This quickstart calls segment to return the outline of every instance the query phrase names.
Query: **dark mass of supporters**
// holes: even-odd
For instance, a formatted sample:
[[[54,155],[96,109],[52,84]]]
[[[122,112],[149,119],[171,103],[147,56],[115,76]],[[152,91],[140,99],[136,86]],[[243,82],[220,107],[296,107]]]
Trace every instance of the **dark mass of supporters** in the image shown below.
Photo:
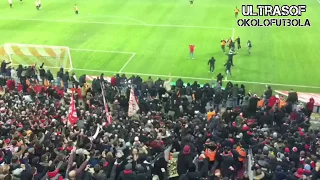
[[[27,67],[19,66],[16,70],[3,61],[1,65],[1,82],[0,109],[1,113],[0,122],[0,180],[60,180],[64,179],[77,180],[138,180],[165,179],[195,180],[200,179],[227,180],[231,179],[280,180],[320,179],[320,163],[319,158],[320,148],[320,129],[310,127],[310,119],[315,101],[311,98],[309,103],[300,106],[296,92],[291,91],[284,104],[280,103],[281,98],[274,94],[269,86],[261,98],[246,91],[245,86],[231,83],[222,84],[223,75],[219,74],[213,86],[209,84],[200,85],[196,82],[188,85],[180,79],[176,81],[175,85],[171,85],[171,79],[162,80],[158,79],[154,81],[150,76],[146,81],[138,76],[115,75],[110,81],[104,80],[103,74],[92,81],[88,87],[85,74],[77,78],[75,74],[70,75],[62,69],[57,74],[56,79],[51,72],[40,67]],[[134,95],[138,99],[139,111],[132,116],[128,117],[130,89],[134,88]],[[72,96],[74,96],[77,118],[77,123],[71,126],[68,122],[68,112]],[[112,124],[108,123],[103,97],[107,100],[108,110],[112,117]],[[75,93],[68,92],[68,87],[81,89]],[[257,105],[263,100],[262,106]]]

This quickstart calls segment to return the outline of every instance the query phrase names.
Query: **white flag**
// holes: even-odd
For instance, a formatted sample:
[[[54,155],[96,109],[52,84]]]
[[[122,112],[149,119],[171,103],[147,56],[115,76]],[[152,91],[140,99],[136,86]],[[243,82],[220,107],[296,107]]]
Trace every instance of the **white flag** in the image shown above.
[[[138,102],[138,101],[134,93],[134,88],[131,88],[129,101],[129,105],[128,116],[130,117],[136,114],[139,109]]]

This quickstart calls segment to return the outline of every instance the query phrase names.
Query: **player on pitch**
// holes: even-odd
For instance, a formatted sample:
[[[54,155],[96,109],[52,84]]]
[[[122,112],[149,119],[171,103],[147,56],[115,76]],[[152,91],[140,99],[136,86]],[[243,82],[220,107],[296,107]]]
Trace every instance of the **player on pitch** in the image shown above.
[[[237,18],[239,13],[239,9],[236,7],[235,11],[234,9],[235,15],[236,19]]]
[[[237,48],[238,50],[241,49],[240,39],[239,35],[238,37],[235,41],[237,42]]]
[[[191,6],[192,4],[193,6],[193,1],[195,0],[189,0]]]
[[[8,0],[8,2],[11,9],[12,7],[12,0]]]
[[[228,44],[229,50],[233,47],[234,44],[232,39],[230,37],[228,40]]]
[[[36,8],[39,12],[40,8],[39,5],[39,1],[37,0],[35,3]]]
[[[231,70],[232,64],[232,62],[231,61],[227,61],[224,65],[226,69],[226,79],[230,73],[230,76],[232,76]]]
[[[190,44],[189,47],[189,57],[188,58],[192,57],[190,58],[194,59],[194,53],[195,45]]]
[[[40,10],[41,8],[41,0],[38,0],[38,4]]]
[[[225,52],[225,47],[227,42],[225,42],[227,41],[223,39],[222,41],[221,39],[221,47],[223,52]]]
[[[76,4],[75,3],[74,10],[76,15],[80,14],[78,12],[78,8]]]
[[[248,53],[251,54],[251,51],[252,45],[250,40],[248,40],[247,45],[248,49]]]

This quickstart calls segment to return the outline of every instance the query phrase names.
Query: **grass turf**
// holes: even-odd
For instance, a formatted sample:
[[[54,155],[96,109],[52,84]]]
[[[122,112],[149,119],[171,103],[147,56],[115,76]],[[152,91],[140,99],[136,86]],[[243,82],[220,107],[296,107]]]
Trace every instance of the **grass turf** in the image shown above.
[[[308,28],[282,27],[269,27],[263,28],[253,27],[247,28],[237,27],[233,11],[236,6],[241,7],[242,3],[251,4],[258,4],[256,0],[248,0],[241,2],[234,0],[220,2],[216,0],[195,0],[194,5],[190,5],[188,0],[177,0],[173,1],[165,0],[120,0],[116,1],[108,0],[102,0],[90,1],[86,0],[68,1],[60,0],[50,1],[42,0],[42,10],[37,11],[33,1],[25,1],[21,4],[18,0],[14,0],[12,10],[5,0],[0,3],[0,44],[8,42],[67,46],[71,48],[126,52],[132,52],[137,53],[123,69],[132,54],[126,54],[107,52],[71,51],[73,66],[77,74],[99,75],[98,70],[104,71],[106,75],[110,75],[121,70],[127,74],[141,73],[144,77],[153,74],[166,76],[170,73],[174,76],[182,76],[187,81],[197,80],[203,83],[214,77],[220,72],[224,73],[223,65],[227,58],[220,48],[220,39],[240,36],[243,48],[234,58],[233,77],[228,79],[246,84],[248,88],[256,92],[262,92],[264,83],[277,84],[272,88],[286,90],[293,88],[299,91],[319,92],[320,82],[317,78],[320,74],[317,61],[320,54],[318,42],[320,26],[318,15],[320,4],[317,0],[304,1],[300,0],[293,0],[289,4],[307,4],[307,11],[302,18],[309,18],[312,26]],[[212,55],[217,59],[216,68],[213,74],[208,73],[207,61]],[[188,47],[191,43],[196,45],[195,60],[188,60]],[[261,0],[259,4],[287,4],[285,0]],[[249,39],[253,42],[252,55],[248,55],[244,43]],[[79,6],[79,16],[75,15],[73,10],[75,3]],[[301,87],[290,87],[286,85],[298,85]],[[262,82],[262,84],[249,83],[251,82]]]

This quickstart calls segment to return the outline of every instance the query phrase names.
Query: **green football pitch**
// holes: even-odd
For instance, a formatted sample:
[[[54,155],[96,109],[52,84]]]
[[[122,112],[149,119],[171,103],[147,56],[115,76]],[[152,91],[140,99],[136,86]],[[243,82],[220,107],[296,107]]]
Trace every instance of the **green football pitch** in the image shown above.
[[[181,77],[186,81],[208,82],[220,72],[224,74],[224,65],[228,57],[221,51],[220,44],[221,39],[235,38],[240,36],[243,47],[234,58],[233,76],[227,79],[237,83],[246,85],[249,90],[262,92],[266,84],[272,85],[273,89],[288,90],[292,88],[299,91],[320,92],[320,71],[319,64],[320,50],[319,46],[320,34],[320,21],[319,17],[320,1],[316,0],[293,0],[289,2],[282,0],[248,0],[244,1],[230,0],[223,1],[213,0],[195,0],[192,7],[187,0],[82,0],[56,0],[52,1],[42,0],[42,8],[39,12],[35,9],[35,1],[25,0],[21,3],[17,0],[13,0],[13,9],[9,7],[7,1],[0,1],[0,44],[13,43],[64,46],[70,47],[73,66],[74,70],[77,74],[98,75],[103,71],[105,75],[110,76],[118,72],[129,75],[136,74],[146,77],[151,75],[155,80],[158,76],[165,80],[170,73],[174,79]],[[236,6],[240,8],[242,4],[289,4],[307,4],[307,12],[303,14],[302,18],[309,18],[312,27],[303,28],[299,27],[238,27],[234,15],[234,10]],[[213,56],[217,60],[215,72],[211,74],[206,61]],[[195,44],[195,60],[188,59],[188,44]],[[245,46],[246,40],[251,40],[253,46],[251,55],[248,54]],[[74,15],[74,7],[76,3],[79,9],[79,16]]]

